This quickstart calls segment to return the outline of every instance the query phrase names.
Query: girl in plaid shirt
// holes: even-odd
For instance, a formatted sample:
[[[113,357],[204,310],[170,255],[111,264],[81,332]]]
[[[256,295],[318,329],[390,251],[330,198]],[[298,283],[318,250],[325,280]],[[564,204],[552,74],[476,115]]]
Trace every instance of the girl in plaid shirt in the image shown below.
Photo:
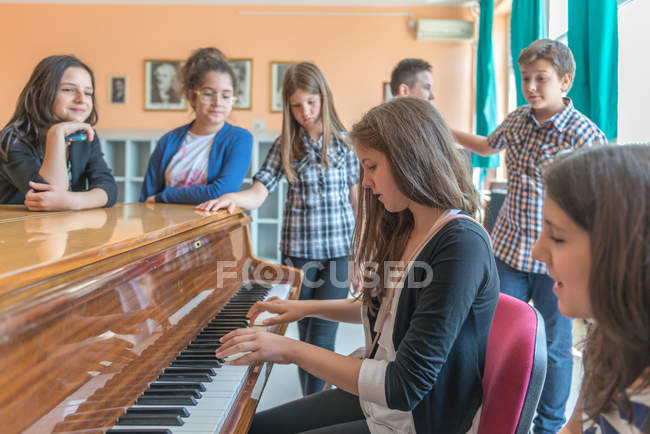
[[[347,142],[345,129],[336,112],[331,92],[320,69],[312,63],[300,63],[290,67],[286,72],[283,83],[283,113],[282,134],[275,142],[261,167],[254,177],[254,183],[248,190],[228,194],[203,203],[196,208],[203,210],[217,210],[226,207],[231,214],[236,207],[251,210],[260,207],[266,198],[277,186],[282,176],[286,176],[289,183],[284,213],[280,246],[283,263],[302,269],[304,276],[300,299],[345,299],[348,291],[348,256],[351,237],[354,227],[354,204],[356,200],[359,163]],[[317,318],[304,318],[297,323],[301,340],[333,351],[338,323]],[[324,389],[324,381],[300,369],[299,374],[303,394],[307,395]]]

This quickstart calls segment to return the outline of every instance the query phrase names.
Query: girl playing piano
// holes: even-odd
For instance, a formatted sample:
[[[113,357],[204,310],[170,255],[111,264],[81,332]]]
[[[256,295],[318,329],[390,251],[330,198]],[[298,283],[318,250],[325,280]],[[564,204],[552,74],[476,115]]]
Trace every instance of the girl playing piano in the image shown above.
[[[555,162],[545,173],[546,193],[543,229],[533,251],[534,256],[548,265],[550,276],[556,281],[553,290],[558,298],[559,309],[564,316],[591,319],[584,352],[584,374],[581,397],[573,416],[560,433],[650,433],[650,147],[646,145],[602,146],[575,152]]]
[[[252,323],[260,312],[267,311],[279,315],[264,321],[264,325],[291,322],[308,316],[363,324],[366,336],[365,359],[345,356],[255,328],[239,329],[224,336],[217,357],[225,357],[240,352],[249,353],[230,363],[241,364],[256,360],[295,364],[338,387],[256,414],[250,432],[298,432],[316,430],[320,433],[357,432],[407,432],[466,433],[472,426],[481,404],[483,371],[488,337],[498,297],[499,280],[488,234],[470,216],[477,212],[478,202],[461,154],[455,147],[451,133],[439,114],[427,101],[403,96],[370,110],[351,132],[361,169],[363,191],[359,198],[353,248],[356,274],[363,277],[362,295],[354,300],[268,301],[255,304],[249,313]]]
[[[0,132],[0,203],[17,204],[23,203],[32,211],[79,209],[112,206],[117,199],[117,187],[114,179],[104,160],[99,140],[92,126],[97,122],[97,112],[95,106],[95,86],[93,73],[88,66],[75,57],[56,55],[40,60],[19,97],[14,114],[9,122]],[[77,140],[73,141],[71,137],[74,132]]]
[[[348,294],[348,260],[349,246],[354,225],[353,198],[356,194],[356,185],[358,178],[358,162],[348,144],[345,130],[335,110],[332,95],[323,75],[317,66],[311,63],[300,63],[290,67],[285,74],[282,88],[283,102],[282,135],[276,140],[249,189],[200,204],[197,208],[207,210],[226,208],[232,213],[236,206],[249,210],[260,207],[266,198],[277,186],[282,176],[286,176],[289,182],[283,220],[280,250],[283,263],[303,269],[304,277],[299,299],[305,300],[342,299]],[[333,351],[338,323],[320,318],[305,318],[299,320],[298,327],[301,340]],[[307,395],[322,390],[325,382],[300,368],[299,375],[303,394]]]

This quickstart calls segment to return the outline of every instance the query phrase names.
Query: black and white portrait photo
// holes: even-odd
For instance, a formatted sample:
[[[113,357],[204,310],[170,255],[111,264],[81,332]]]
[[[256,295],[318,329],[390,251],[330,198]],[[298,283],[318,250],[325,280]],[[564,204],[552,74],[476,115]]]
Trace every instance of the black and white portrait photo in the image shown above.
[[[247,110],[251,110],[252,74],[252,59],[230,59],[230,62],[239,79],[239,87],[236,96],[237,98],[233,106],[233,109]]]
[[[284,76],[289,67],[295,63],[293,62],[271,62],[271,112],[277,112],[282,111],[282,88]]]
[[[127,80],[126,76],[109,76],[109,104],[126,104],[127,100]]]
[[[179,73],[183,63],[182,61],[155,60],[147,60],[145,63],[145,109],[152,110],[185,110],[185,99],[181,89],[181,84],[179,78]]]

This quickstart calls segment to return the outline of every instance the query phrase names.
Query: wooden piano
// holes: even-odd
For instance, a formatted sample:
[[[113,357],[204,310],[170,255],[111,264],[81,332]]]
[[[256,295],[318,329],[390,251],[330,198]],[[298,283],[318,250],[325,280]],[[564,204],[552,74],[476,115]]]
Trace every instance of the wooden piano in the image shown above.
[[[301,281],[301,271],[257,259],[253,255],[248,227],[249,217],[242,213],[201,215],[192,206],[130,203],[106,209],[44,213],[27,212],[23,206],[0,205],[0,429],[1,433],[94,432],[182,432],[246,432],[272,365],[259,363],[244,367],[232,367],[213,357],[219,333],[241,326],[241,313],[268,292],[283,288],[290,298],[297,298]],[[150,427],[152,412],[158,424]],[[275,327],[275,331],[283,334],[286,327]]]

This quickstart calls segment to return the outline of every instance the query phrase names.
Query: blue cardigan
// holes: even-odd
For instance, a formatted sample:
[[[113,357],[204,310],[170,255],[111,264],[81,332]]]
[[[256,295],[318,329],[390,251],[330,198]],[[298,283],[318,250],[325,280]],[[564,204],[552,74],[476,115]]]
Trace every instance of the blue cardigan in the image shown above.
[[[159,141],[153,153],[150,158],[139,201],[143,202],[150,196],[155,194],[156,202],[196,204],[218,197],[226,193],[238,191],[250,165],[252,150],[252,136],[250,132],[242,128],[225,123],[215,137],[209,157],[207,180],[207,185],[179,188],[165,187],[165,171],[172,158],[179,150],[192,123],[175,129],[165,134]]]

